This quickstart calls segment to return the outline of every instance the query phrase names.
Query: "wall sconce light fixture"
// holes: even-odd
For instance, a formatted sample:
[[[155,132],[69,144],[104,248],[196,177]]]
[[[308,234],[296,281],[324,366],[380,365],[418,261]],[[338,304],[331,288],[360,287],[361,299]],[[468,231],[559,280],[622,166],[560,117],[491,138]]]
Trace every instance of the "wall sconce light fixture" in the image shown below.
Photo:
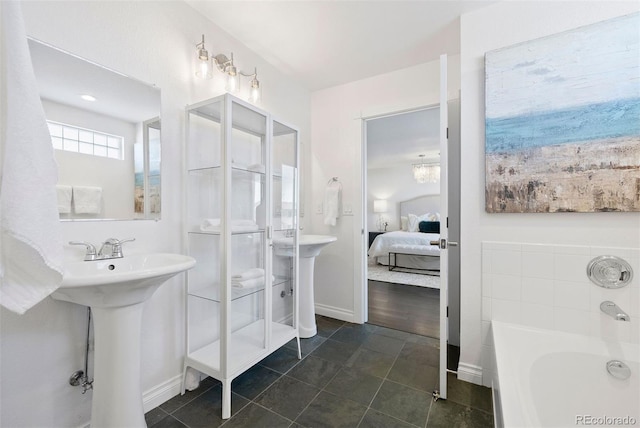
[[[412,165],[414,178],[416,182],[422,184],[430,182],[431,183],[436,183],[440,178],[440,164],[436,162],[432,163],[425,163],[424,159],[425,155],[419,155],[420,159],[420,163]]]
[[[225,88],[228,92],[235,93],[240,90],[240,86],[239,73],[236,67],[233,62],[233,53],[231,53],[230,58],[223,54],[219,54],[213,57],[214,62],[217,66],[218,70],[226,75],[226,83]]]
[[[211,66],[211,61],[208,52],[205,48],[205,44],[204,35],[202,35],[202,41],[196,45],[197,55],[196,76],[205,79],[209,79],[212,77]]]
[[[236,93],[240,91],[240,76],[251,78],[249,85],[249,95],[248,100],[253,103],[259,102],[261,95],[260,83],[257,78],[257,68],[254,69],[254,73],[250,74],[244,73],[234,65],[233,53],[228,57],[222,53],[211,57],[205,48],[204,43],[204,36],[203,34],[202,41],[196,45],[197,51],[198,64],[196,72],[196,76],[207,79],[211,78],[211,71],[212,67],[211,62],[213,62],[218,70],[226,75],[226,83],[225,88],[227,92]]]

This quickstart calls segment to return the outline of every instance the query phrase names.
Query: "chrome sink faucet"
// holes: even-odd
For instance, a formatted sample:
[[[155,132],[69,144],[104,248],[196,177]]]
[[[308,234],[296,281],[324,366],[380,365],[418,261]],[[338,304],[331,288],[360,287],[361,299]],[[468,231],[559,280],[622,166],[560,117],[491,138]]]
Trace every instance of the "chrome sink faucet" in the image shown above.
[[[85,256],[84,261],[93,261],[97,259],[97,255],[95,246],[92,244],[87,242],[81,241],[70,241],[69,244],[72,245],[84,245],[86,248],[86,252]]]
[[[121,240],[113,238],[108,238],[102,245],[98,253],[94,245],[88,242],[80,241],[70,241],[69,245],[84,245],[86,248],[86,253],[83,261],[91,261],[108,259],[121,258],[123,257],[122,248],[122,244],[126,242],[135,241],[135,238],[129,238]]]
[[[630,316],[626,313],[612,301],[605,301],[601,303],[600,308],[602,311],[616,320],[623,321],[630,321]]]
[[[123,257],[122,248],[122,244],[126,242],[135,241],[135,238],[130,238],[119,240],[114,238],[110,238],[104,241],[98,253],[97,258],[100,259],[106,259],[121,258]]]

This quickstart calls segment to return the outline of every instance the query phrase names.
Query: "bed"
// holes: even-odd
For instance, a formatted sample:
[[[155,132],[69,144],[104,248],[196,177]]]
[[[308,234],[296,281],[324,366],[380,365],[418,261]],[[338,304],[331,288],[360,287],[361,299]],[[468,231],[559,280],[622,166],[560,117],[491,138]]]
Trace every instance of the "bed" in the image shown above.
[[[418,273],[439,273],[440,267],[440,250],[437,245],[431,245],[430,241],[436,241],[440,238],[438,213],[440,195],[427,195],[400,202],[400,218],[407,218],[405,229],[383,233],[377,236],[368,251],[368,256],[375,259],[376,264],[390,266],[390,270],[401,270]],[[423,232],[412,231],[422,226]],[[401,225],[405,222],[401,219]],[[414,222],[409,221],[410,217]]]

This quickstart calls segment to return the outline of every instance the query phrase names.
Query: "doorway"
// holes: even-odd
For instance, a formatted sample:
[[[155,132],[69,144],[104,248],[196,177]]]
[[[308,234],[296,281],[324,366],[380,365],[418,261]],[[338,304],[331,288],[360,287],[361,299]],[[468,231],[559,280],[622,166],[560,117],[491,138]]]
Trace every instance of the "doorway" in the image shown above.
[[[405,281],[394,282],[369,280],[369,267],[372,262],[368,256],[364,254],[367,269],[368,323],[386,326],[390,317],[404,318],[396,328],[425,336],[438,337],[437,333],[439,298],[432,288],[429,296],[421,295],[405,285]],[[447,165],[448,187],[448,240],[459,242],[460,232],[460,98],[449,100],[447,104],[448,122],[448,156]],[[460,257],[459,248],[449,246],[448,255],[448,340],[447,365],[449,370],[456,372],[459,358],[460,334]],[[365,254],[376,236],[378,233],[379,213],[374,212],[371,197],[377,198],[369,182],[369,131],[364,124],[363,173],[364,192],[367,197],[367,217],[365,227]],[[402,322],[412,324],[415,311],[421,316],[428,319],[423,320],[426,329],[402,327]],[[433,109],[438,110],[437,105],[400,113],[398,115],[423,110]],[[399,221],[399,210],[394,217],[388,216],[388,223]],[[411,173],[411,165],[417,161],[409,160],[404,167]],[[379,120],[396,115],[391,114],[370,119]],[[404,306],[412,306],[405,311]],[[436,334],[432,329],[436,325]]]
[[[365,186],[367,194],[367,210],[366,223],[368,239],[367,275],[368,323],[429,337],[438,338],[440,321],[439,314],[439,258],[430,241],[439,239],[438,233],[420,233],[418,220],[426,220],[432,225],[437,225],[439,221],[440,184],[439,179],[440,146],[439,137],[439,106],[435,105],[365,120]],[[431,249],[436,255],[409,255],[417,245]]]

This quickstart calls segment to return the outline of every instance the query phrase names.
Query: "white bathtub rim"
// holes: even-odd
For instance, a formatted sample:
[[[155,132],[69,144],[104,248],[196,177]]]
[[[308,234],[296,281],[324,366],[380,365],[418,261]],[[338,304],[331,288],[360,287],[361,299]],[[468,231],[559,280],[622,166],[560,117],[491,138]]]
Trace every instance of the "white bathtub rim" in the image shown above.
[[[605,353],[615,359],[639,362],[639,348],[637,344],[603,340],[602,338],[542,329],[523,325],[492,321],[492,333],[495,357],[494,378],[494,386],[498,388],[501,403],[502,419],[507,427],[537,427],[541,426],[530,396],[522,396],[531,392],[530,379],[526,376],[522,376],[521,366],[530,367],[536,359],[549,352],[549,346],[542,347],[534,340],[525,341],[522,337],[523,333],[529,332],[533,335],[544,335],[545,345],[551,345],[554,352],[574,352],[577,347],[588,353],[596,352]],[[517,358],[513,354],[508,352],[517,347]],[[512,380],[518,378],[517,382]]]

